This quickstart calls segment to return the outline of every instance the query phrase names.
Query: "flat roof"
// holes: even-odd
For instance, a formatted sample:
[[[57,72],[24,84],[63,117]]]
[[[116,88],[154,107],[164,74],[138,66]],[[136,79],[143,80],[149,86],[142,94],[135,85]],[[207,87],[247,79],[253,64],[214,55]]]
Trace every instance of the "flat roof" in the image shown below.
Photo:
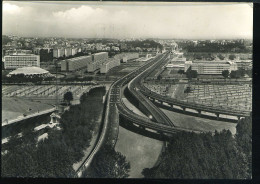
[[[93,54],[94,55],[98,55],[106,53],[109,53],[107,52],[101,52]]]
[[[74,61],[74,60],[86,58],[90,57],[92,56],[81,56],[77,57],[68,59],[65,60],[69,61]]]

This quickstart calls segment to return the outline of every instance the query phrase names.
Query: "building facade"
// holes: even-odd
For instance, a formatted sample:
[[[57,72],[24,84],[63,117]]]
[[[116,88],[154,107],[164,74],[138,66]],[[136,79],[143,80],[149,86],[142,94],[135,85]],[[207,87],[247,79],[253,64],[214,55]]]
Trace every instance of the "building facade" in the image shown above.
[[[61,71],[70,71],[68,72],[79,70],[87,67],[88,63],[91,63],[92,61],[92,57],[90,56],[80,56],[82,57],[77,57],[69,59],[68,59],[61,61]]]
[[[40,56],[31,54],[28,55],[26,54],[22,55],[15,55],[5,56],[4,58],[5,62],[4,67],[5,65],[5,69],[15,69],[25,67],[31,66],[40,67]]]
[[[193,61],[191,65],[191,70],[194,70],[198,72],[198,74],[212,74],[221,75],[222,73],[222,71],[226,70],[230,71],[237,70],[237,64],[235,62],[227,61]]]
[[[104,74],[105,73],[106,73],[111,69],[114,67],[118,66],[120,65],[120,61],[121,60],[112,58],[110,59],[109,59],[103,63],[101,65],[100,69],[100,73]]]
[[[103,61],[107,59],[108,59],[108,52],[100,52],[98,53],[92,54],[92,61],[95,62],[103,60]]]
[[[64,48],[61,48],[57,49],[53,49],[53,57],[56,58],[63,57],[65,54],[65,49]]]
[[[122,53],[115,55],[114,58],[118,59],[122,62],[126,63],[128,60],[135,59],[139,58],[139,53]]]

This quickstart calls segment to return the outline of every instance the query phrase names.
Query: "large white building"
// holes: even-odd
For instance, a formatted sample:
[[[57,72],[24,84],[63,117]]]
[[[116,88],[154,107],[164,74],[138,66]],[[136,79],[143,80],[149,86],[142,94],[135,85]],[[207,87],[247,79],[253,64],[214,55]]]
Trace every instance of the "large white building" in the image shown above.
[[[89,65],[88,64],[92,62],[92,57],[90,56],[80,56],[82,57],[77,57],[69,59],[68,59],[61,61],[61,71],[74,71],[85,68]]]
[[[65,49],[63,48],[59,48],[57,49],[53,49],[53,57],[56,58],[63,57],[65,54]]]
[[[120,64],[120,60],[118,59],[112,58],[105,61],[105,62],[101,64],[100,71],[100,73],[106,73],[111,69],[114,67],[119,66]]]
[[[54,75],[50,74],[49,71],[43,69],[38,67],[21,67],[23,68],[19,68],[15,70],[14,70],[7,75],[9,77],[14,76],[12,75],[17,75],[22,74],[26,77],[31,77],[35,76],[44,77],[54,77]]]
[[[40,67],[40,56],[31,54],[27,55],[28,54],[18,54],[20,55],[15,55],[5,56],[4,58],[5,64],[4,62],[5,69],[15,69],[23,67],[31,66]]]
[[[237,70],[237,64],[235,62],[227,61],[193,61],[191,65],[191,70],[194,70],[198,72],[198,74],[222,74],[222,71],[226,70],[230,71]]]
[[[107,59],[108,59],[108,52],[101,52],[93,54],[92,55],[92,61],[95,62],[103,60],[101,61],[103,61]]]
[[[71,52],[72,56],[73,56],[78,53],[78,49],[76,48],[72,48],[72,54]]]
[[[65,48],[65,56],[68,57],[66,56],[71,56],[72,54],[72,49],[70,48]]]

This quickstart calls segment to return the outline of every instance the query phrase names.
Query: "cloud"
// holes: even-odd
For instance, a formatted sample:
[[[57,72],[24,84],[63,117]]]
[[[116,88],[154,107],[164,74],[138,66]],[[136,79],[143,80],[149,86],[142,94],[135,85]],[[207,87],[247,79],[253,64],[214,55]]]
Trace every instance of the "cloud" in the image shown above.
[[[143,3],[121,4],[104,3],[80,4],[80,2],[75,4],[61,3],[56,2],[55,4],[48,2],[35,3],[25,2],[13,2],[11,3],[4,3],[3,24],[3,33],[19,34],[29,36],[55,36],[78,37],[110,37],[117,38],[136,37],[134,38],[145,37],[178,38],[233,38],[242,37],[251,38],[253,25],[253,12],[251,7],[244,3],[221,3],[209,4],[194,3],[190,4],[186,3],[172,3],[170,4],[164,3],[156,5]]]
[[[6,14],[13,14],[20,13],[22,8],[16,5],[15,5],[8,3],[3,3],[3,13]]]

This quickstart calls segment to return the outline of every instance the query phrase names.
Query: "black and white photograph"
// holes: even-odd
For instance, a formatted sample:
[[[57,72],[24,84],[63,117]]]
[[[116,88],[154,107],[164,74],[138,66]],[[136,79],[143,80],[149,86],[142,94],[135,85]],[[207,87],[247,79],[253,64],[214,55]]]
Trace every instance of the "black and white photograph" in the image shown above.
[[[118,178],[161,179],[232,179],[252,180],[252,97],[253,45],[253,3],[239,2],[164,2],[92,1],[2,1],[2,85],[1,178]]]

